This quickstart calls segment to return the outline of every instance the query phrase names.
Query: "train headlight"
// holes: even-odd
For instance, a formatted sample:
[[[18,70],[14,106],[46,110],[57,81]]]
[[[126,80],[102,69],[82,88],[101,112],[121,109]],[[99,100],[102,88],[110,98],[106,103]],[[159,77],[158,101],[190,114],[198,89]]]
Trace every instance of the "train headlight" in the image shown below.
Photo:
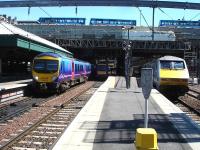
[[[36,80],[38,80],[40,78],[37,76],[32,77]]]
[[[55,81],[57,78],[57,76],[53,76],[52,79],[52,81]]]

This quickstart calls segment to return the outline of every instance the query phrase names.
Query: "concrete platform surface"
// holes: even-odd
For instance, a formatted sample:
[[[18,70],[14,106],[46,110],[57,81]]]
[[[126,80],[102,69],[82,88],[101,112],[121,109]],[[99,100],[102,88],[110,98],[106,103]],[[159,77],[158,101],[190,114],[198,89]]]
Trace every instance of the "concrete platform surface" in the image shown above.
[[[23,80],[8,82],[0,83],[0,92],[2,90],[6,90],[14,88],[24,87],[28,85],[28,84],[32,82],[32,79],[26,79],[28,80]]]
[[[109,77],[107,81],[98,89],[78,115],[66,130],[57,143],[53,148],[53,150],[132,150],[136,149],[134,143],[136,129],[144,126],[144,104],[145,102],[141,90],[137,85],[137,82],[135,78],[131,78],[131,89],[125,89],[125,79],[122,77]],[[192,122],[180,109],[175,106],[156,90],[152,90],[151,96],[149,100],[149,127],[155,129],[158,134],[158,145],[160,150],[192,150],[190,149],[199,150],[200,148],[200,129],[198,125]]]

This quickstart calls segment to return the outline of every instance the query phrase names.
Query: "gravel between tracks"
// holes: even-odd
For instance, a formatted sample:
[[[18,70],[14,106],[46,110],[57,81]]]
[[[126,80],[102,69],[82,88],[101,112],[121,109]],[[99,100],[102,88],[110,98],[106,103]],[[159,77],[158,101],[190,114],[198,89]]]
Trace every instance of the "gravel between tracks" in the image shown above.
[[[31,109],[30,111],[19,117],[14,118],[12,121],[7,124],[7,126],[0,127],[0,144],[4,143],[5,141],[2,139],[8,139],[12,138],[12,135],[15,136],[15,134],[19,134],[25,128],[26,128],[32,124],[36,123],[39,120],[44,116],[48,114],[55,109],[54,106],[60,106],[64,103],[66,102],[80,93],[81,93],[93,86],[94,82],[87,82],[83,84],[78,86],[71,90],[71,89],[53,99],[46,102],[40,105],[39,107]]]
[[[199,98],[200,94],[200,85],[195,85],[191,86],[188,88],[196,92],[196,96],[198,97],[193,97],[187,94],[187,93],[183,96],[180,97],[180,99],[184,102],[188,104],[193,108],[197,110],[199,110],[200,106],[200,102]]]

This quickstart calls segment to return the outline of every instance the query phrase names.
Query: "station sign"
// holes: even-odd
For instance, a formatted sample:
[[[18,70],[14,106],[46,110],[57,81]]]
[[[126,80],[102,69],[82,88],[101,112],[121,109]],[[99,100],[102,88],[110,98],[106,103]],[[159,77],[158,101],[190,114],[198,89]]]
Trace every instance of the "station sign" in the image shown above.
[[[148,99],[150,95],[151,91],[151,90],[153,87],[153,72],[152,68],[142,68],[141,73],[141,85],[143,94],[145,99]]]

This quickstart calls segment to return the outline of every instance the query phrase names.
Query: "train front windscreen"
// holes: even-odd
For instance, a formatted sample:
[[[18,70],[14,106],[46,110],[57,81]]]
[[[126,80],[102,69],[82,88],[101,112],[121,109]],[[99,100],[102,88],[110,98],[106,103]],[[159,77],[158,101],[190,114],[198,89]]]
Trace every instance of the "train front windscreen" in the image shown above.
[[[161,67],[161,69],[185,69],[185,66],[183,61],[160,61]]]
[[[35,60],[34,62],[33,69],[35,72],[42,73],[54,73],[58,71],[58,60]]]

